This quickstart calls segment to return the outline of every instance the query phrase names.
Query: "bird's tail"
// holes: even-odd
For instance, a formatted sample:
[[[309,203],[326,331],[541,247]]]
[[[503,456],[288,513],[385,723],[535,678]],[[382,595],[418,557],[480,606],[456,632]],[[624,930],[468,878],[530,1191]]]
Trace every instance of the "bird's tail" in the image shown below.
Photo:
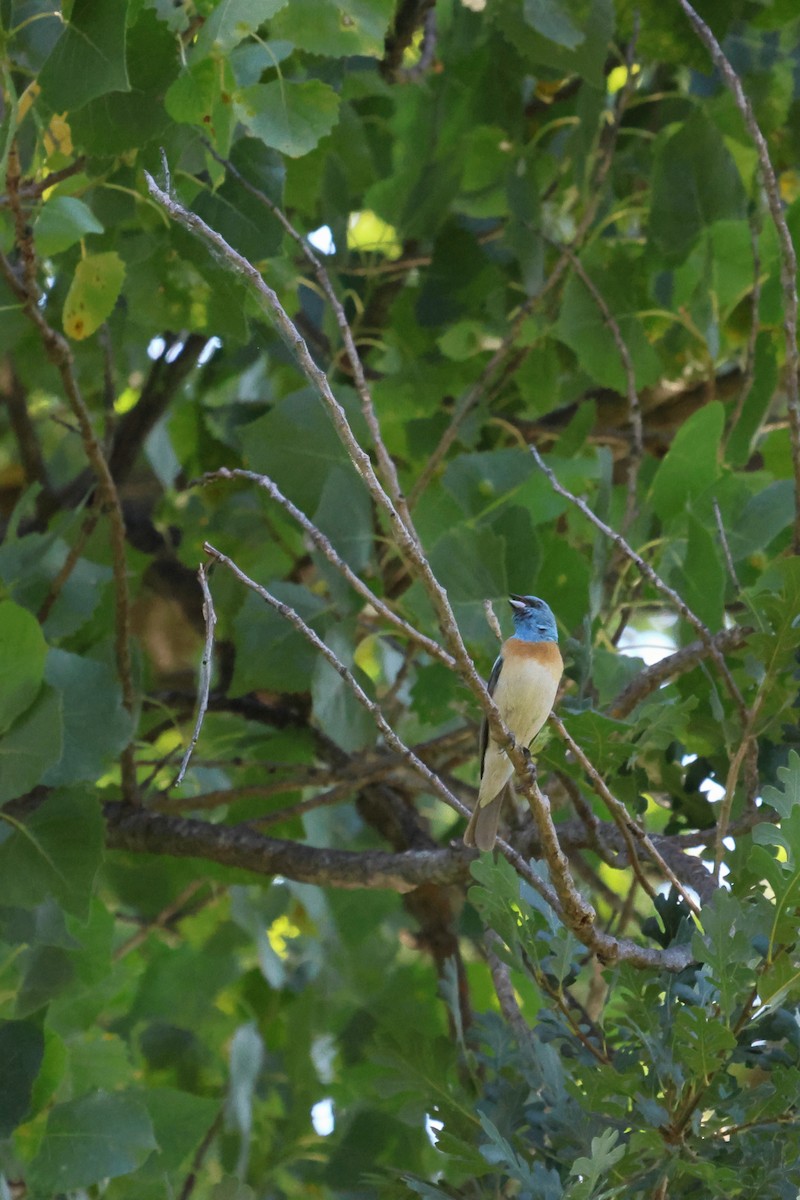
[[[496,840],[500,813],[504,791],[486,806],[476,805],[464,834],[464,844],[482,851],[489,851],[493,849]]]

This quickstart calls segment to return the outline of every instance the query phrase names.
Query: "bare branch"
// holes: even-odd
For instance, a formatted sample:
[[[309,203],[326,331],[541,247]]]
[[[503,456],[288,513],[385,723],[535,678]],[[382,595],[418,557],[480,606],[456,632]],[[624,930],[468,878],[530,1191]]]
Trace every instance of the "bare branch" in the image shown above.
[[[297,245],[314,272],[316,278],[333,311],[345,350],[352,375],[361,403],[361,409],[372,439],[384,483],[392,500],[413,536],[413,528],[399,481],[395,464],[388,452],[383,440],[373,400],[354,338],[343,306],[336,293],[326,268],[314,253],[308,240],[298,232],[281,209],[261,190],[252,185],[229,160],[220,156],[210,143],[204,140],[205,145],[215,159],[229,171],[243,187],[270,211]]]
[[[512,738],[464,646],[447,594],[433,573],[414,531],[409,529],[377,477],[368,456],[358,442],[342,408],[334,396],[324,373],[317,367],[303,339],[276,296],[253,265],[230,247],[220,235],[161,190],[150,175],[146,175],[149,191],[173,218],[208,242],[232,270],[242,275],[253,285],[281,335],[325,405],[350,458],[380,509],[387,514],[399,548],[405,553],[434,606],[441,629],[461,675],[486,714],[493,735],[509,757],[529,799],[555,888],[543,881],[508,843],[498,842],[499,849],[520,874],[532,885],[565,921],[581,941],[606,961],[617,961],[621,955],[640,964],[653,962],[648,951],[632,944],[626,946],[596,929],[594,910],[580,896],[570,876],[568,862],[561,849],[547,800],[537,786],[528,757]],[[316,647],[372,716],[388,745],[401,754],[441,798],[464,817],[469,811],[436,776],[399,739],[384,718],[380,708],[369,699],[348,670],[297,614],[247,577],[231,561],[207,544],[206,552],[214,556],[286,618]]]
[[[737,592],[741,594],[741,585],[738,578],[732,556],[718,500],[715,496],[713,500],[713,505],[716,523],[721,545],[729,575]]]
[[[76,566],[100,518],[101,514],[99,507],[95,504],[85,515],[81,528],[73,544],[70,548],[61,567],[52,582],[37,614],[37,619],[43,624],[47,619],[62,590]]]
[[[642,413],[637,388],[634,363],[617,321],[601,293],[577,256],[568,247],[560,247],[561,251],[568,256],[573,268],[589,292],[611,333],[620,356],[625,376],[629,420],[633,434],[633,447],[628,456],[627,469],[627,498],[623,529],[627,529],[634,518],[636,510],[636,491],[638,474],[644,452]]]
[[[147,437],[166,411],[182,384],[190,374],[208,340],[204,334],[192,333],[187,336],[173,357],[170,352],[176,350],[176,341],[168,341],[163,354],[153,363],[138,400],[134,407],[123,415],[116,426],[109,461],[111,474],[118,485],[127,480]]]
[[[56,171],[49,173],[40,180],[20,179],[17,190],[20,198],[27,200],[37,200],[48,190],[64,180],[73,176],[83,170],[86,161],[84,156],[80,156],[71,163]],[[0,207],[9,207],[11,203],[9,195],[0,196]]]
[[[698,631],[703,642],[718,668],[743,721],[747,720],[747,709],[740,691],[713,636],[703,622],[688,606],[679,594],[664,581],[657,573],[629,544],[624,537],[599,518],[584,500],[575,495],[562,485],[553,471],[544,461],[538,450],[533,444],[528,449],[537,464],[549,480],[554,490],[578,508],[588,520],[616,545],[621,552],[634,564],[641,574],[663,595],[667,598],[681,616]]]
[[[759,313],[762,289],[761,262],[759,248],[759,237],[761,232],[760,181],[756,172],[755,189],[756,193],[749,218],[749,225],[753,263],[753,284],[750,300],[751,317],[741,382],[734,406],[721,440],[720,453],[724,460],[729,442],[741,418],[748,397],[753,386],[755,374],[755,360],[759,330]]]
[[[495,948],[502,946],[502,940],[494,930],[488,929],[484,936],[484,948],[493,984],[501,1011],[510,1028],[514,1031],[520,1049],[528,1058],[533,1058],[534,1054],[531,1029],[524,1017],[518,1001],[508,965],[499,958]]]
[[[112,804],[106,806],[107,842],[111,848],[178,857],[194,857],[268,876],[279,874],[300,882],[340,888],[379,888],[403,893],[428,883],[451,884],[469,879],[469,862],[475,855],[465,849],[441,849],[395,853],[380,851],[353,851],[317,848],[287,840],[266,837],[245,826],[214,824],[202,820],[161,815],[139,808]]]
[[[631,834],[637,839],[663,874],[676,889],[692,912],[699,916],[700,908],[689,895],[681,882],[660,854],[649,837],[639,824],[627,811],[624,805],[615,797],[591,762],[555,714],[551,714],[549,720],[589,778],[595,791],[609,809],[628,846]],[[654,898],[654,891],[639,869],[635,850],[629,844],[629,856],[632,867],[640,884],[650,897]]]
[[[268,493],[301,527],[315,546],[342,575],[356,592],[382,617],[399,631],[422,649],[451,669],[455,669],[455,660],[438,643],[424,635],[398,615],[380,598],[375,594],[340,556],[330,541],[312,521],[286,497],[269,477],[248,470],[222,468],[214,472],[206,473],[199,482],[204,484],[218,479],[246,479],[254,482]]]
[[[197,715],[192,737],[183,757],[173,786],[177,786],[182,782],[192,754],[198,740],[207,709],[213,665],[214,632],[217,619],[210,590],[208,584],[208,567],[202,563],[198,570],[198,578],[203,595],[203,614],[205,625],[205,640],[199,676]]]
[[[792,237],[786,220],[778,181],[770,158],[768,145],[756,119],[750,100],[745,93],[740,79],[710,28],[687,0],[678,1],[706,48],[726,85],[733,94],[736,105],[755,144],[770,213],[777,232],[781,259],[781,280],[784,299],[783,325],[786,356],[786,384],[795,491],[794,553],[800,553],[800,355],[797,340],[798,304],[797,280],[798,264]]]
[[[299,631],[302,635],[326,660],[347,685],[358,701],[372,717],[388,745],[419,774],[426,784],[460,815],[468,818],[471,811],[449,791],[439,778],[397,735],[385,719],[379,705],[370,699],[349,670],[326,644],[303,620],[296,611],[276,598],[266,589],[248,577],[233,561],[207,542],[203,544],[205,552],[216,561],[224,565],[239,581],[252,590]]]
[[[403,77],[402,65],[404,53],[411,45],[416,31],[425,21],[426,17],[435,5],[435,0],[399,0],[390,30],[386,35],[384,56],[379,65],[379,69],[384,78],[390,82],[395,82]]]
[[[608,715],[615,719],[624,719],[639,703],[669,680],[691,670],[711,653],[707,642],[698,640],[691,643],[640,672],[618,695],[608,709]],[[753,630],[745,626],[735,626],[715,634],[712,640],[720,653],[725,653],[742,647]]]

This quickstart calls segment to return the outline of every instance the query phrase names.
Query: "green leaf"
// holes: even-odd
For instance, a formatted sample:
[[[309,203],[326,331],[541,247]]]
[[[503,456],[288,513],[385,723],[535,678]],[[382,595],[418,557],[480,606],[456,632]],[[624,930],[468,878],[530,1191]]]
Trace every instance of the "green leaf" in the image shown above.
[[[481,1152],[488,1162],[502,1166],[503,1170],[514,1180],[532,1190],[528,1194],[534,1194],[532,1189],[535,1182],[527,1163],[484,1112],[479,1111],[478,1115],[485,1134],[489,1137],[489,1141],[481,1146]]]
[[[762,793],[764,803],[774,808],[783,817],[789,817],[794,809],[800,806],[800,756],[796,750],[790,749],[787,766],[778,768],[778,776],[784,786],[780,791],[771,785],[764,786]]]
[[[688,535],[687,548],[683,566],[683,581],[680,589],[682,598],[712,632],[722,629],[723,617],[723,603],[726,581],[726,575],[718,543],[705,524],[690,513],[688,519]]]
[[[4,881],[4,904],[34,907],[42,903],[52,893],[69,912],[84,920],[88,914],[94,880],[102,856],[103,824],[98,805],[91,797],[62,792],[48,795],[39,807],[25,819],[24,829],[13,829],[0,822],[0,876]]]
[[[495,451],[459,455],[448,464],[443,479],[443,485],[459,502],[467,514],[474,516],[505,500],[533,475],[534,465],[530,455],[518,449],[505,449]]]
[[[129,740],[133,725],[132,716],[122,706],[120,688],[113,671],[106,664],[56,649],[50,651],[45,670],[45,679],[63,696],[64,734],[64,751],[60,760],[46,774],[44,781],[49,787],[96,779],[104,773]]]
[[[653,509],[662,520],[666,520],[684,511],[687,502],[709,491],[718,476],[717,452],[724,422],[724,407],[719,401],[714,401],[696,411],[678,430],[666,455],[660,464],[653,479],[651,494]]]
[[[125,55],[127,0],[104,0],[100,5],[94,0],[74,0],[69,22],[39,74],[38,81],[47,104],[56,112],[77,109],[106,92],[128,90],[129,84]]]
[[[312,701],[314,714],[319,727],[327,730],[335,742],[345,750],[352,753],[374,743],[377,736],[376,726],[369,713],[356,699],[348,685],[326,660],[319,656],[312,677]],[[339,625],[326,632],[325,643],[336,653],[338,658],[355,673],[357,680],[368,695],[371,690],[368,679],[353,666],[353,630]]]
[[[121,1037],[111,1034],[106,1030],[97,1028],[86,1032],[70,1046],[70,1071],[73,1088],[78,1095],[100,1088],[114,1090],[131,1081],[133,1074],[128,1044]],[[147,1104],[147,1092],[141,1098]]]
[[[47,1193],[90,1187],[102,1180],[127,1174],[141,1165],[152,1151],[158,1149],[149,1115],[141,1100],[134,1094],[98,1091],[58,1105],[50,1112],[44,1135],[37,1154],[27,1170],[27,1182],[31,1189]]]
[[[165,96],[165,108],[174,121],[205,125],[212,123],[211,110],[219,98],[220,86],[220,69],[218,64],[208,59],[201,59],[179,75],[170,86]]]
[[[318,654],[299,632],[255,594],[250,591],[234,623],[237,648],[236,665],[230,693],[235,696],[259,689],[272,688],[281,692],[301,692],[308,689]],[[326,608],[324,602],[298,585],[277,583],[269,590],[281,601],[292,606],[309,625],[316,626],[316,619]]]
[[[526,22],[539,33],[550,40],[569,49],[573,49],[584,41],[585,33],[574,22],[569,10],[574,4],[565,3],[564,0],[524,0],[523,9]],[[580,5],[581,9],[585,9],[587,5]],[[586,15],[582,11],[581,16]]]
[[[152,1121],[155,1137],[160,1149],[154,1156],[153,1167],[165,1171],[174,1171],[180,1168],[185,1159],[200,1145],[203,1137],[219,1111],[219,1104],[216,1099],[206,1098],[168,1087],[148,1087],[141,1096]]]
[[[248,467],[269,475],[285,494],[308,514],[319,505],[330,472],[338,466],[351,471],[350,461],[328,415],[316,394],[309,389],[287,394],[262,417],[239,428],[239,439]],[[352,419],[354,406],[346,404],[346,410]]]
[[[602,771],[612,770],[630,759],[635,752],[635,746],[631,740],[631,728],[623,722],[615,720],[593,710],[569,715],[566,724],[569,732],[591,761],[597,764],[602,764]]]
[[[255,197],[231,174],[215,191],[202,191],[193,204],[193,210],[233,246],[252,261],[257,263],[279,252],[283,236],[283,229],[264,203]],[[277,152],[267,147],[256,138],[240,138],[231,151],[231,161],[236,169],[252,187],[257,189],[278,206],[282,205],[285,173],[283,161]]]
[[[205,19],[193,48],[193,61],[211,54],[216,58],[225,56],[244,39],[252,34],[265,22],[286,6],[289,0],[220,0]]]
[[[88,234],[103,232],[103,226],[96,218],[89,207],[77,197],[57,195],[51,198],[43,205],[34,227],[34,234],[37,251],[41,255],[46,257],[60,252],[70,247]]]
[[[608,1175],[612,1168],[624,1157],[626,1150],[625,1145],[618,1145],[619,1137],[618,1130],[608,1128],[599,1136],[591,1138],[591,1156],[580,1156],[573,1161],[569,1172],[570,1176],[580,1176],[587,1186],[587,1194]]]
[[[732,892],[718,888],[709,903],[702,907],[702,930],[694,933],[692,944],[693,952],[699,960],[707,964],[714,982],[719,991],[721,1013],[726,1019],[731,1017],[742,996],[754,981],[755,973],[751,965],[755,958],[752,942],[752,915]]]
[[[556,329],[557,336],[574,351],[582,367],[598,383],[625,395],[628,387],[627,376],[621,352],[602,309],[582,279],[573,273],[568,280]],[[636,282],[639,260],[625,251],[617,250],[609,262],[607,258],[601,263],[588,262],[585,266],[594,284],[615,321],[630,358],[637,387],[642,388],[655,384],[661,376],[663,368],[660,357],[650,343],[637,313]]]
[[[41,1028],[32,1022],[17,1020],[0,1022],[0,1060],[3,1064],[3,1084],[0,1088],[0,1138],[7,1138],[29,1112],[34,1083],[39,1073],[44,1053],[44,1038]]]
[[[614,6],[610,0],[593,0],[584,4],[579,0],[560,0],[558,10],[560,19],[549,23],[550,33],[546,36],[528,22],[520,0],[494,0],[487,8],[486,17],[496,22],[515,56],[519,55],[523,61],[543,67],[548,78],[577,74],[593,87],[605,89],[604,66],[607,60],[608,45],[614,34]],[[551,38],[556,32],[561,39],[569,37],[565,18],[581,31],[583,37],[572,47]],[[540,21],[546,20],[546,5],[540,0],[536,7]]]
[[[454,602],[482,602],[486,598],[498,599],[507,595],[504,547],[502,540],[488,528],[472,529],[462,526],[445,533],[432,548],[430,558],[435,573],[445,586]]]
[[[741,177],[719,131],[700,107],[695,113],[657,146],[654,159],[652,185],[653,193],[649,227],[650,238],[667,262],[675,264],[683,260],[698,235],[715,221],[746,218],[746,196]]]
[[[338,119],[339,98],[332,88],[316,79],[303,82],[278,81],[253,85],[240,92],[238,103],[239,118],[251,133],[266,144],[293,158],[301,157],[315,148],[321,139],[331,132]]]
[[[369,494],[361,480],[352,469],[333,467],[325,481],[319,505],[313,516],[314,523],[325,533],[342,558],[358,573],[363,572],[371,559],[374,539],[373,510]]]
[[[52,946],[39,946],[27,951],[22,958],[24,975],[21,986],[18,991],[15,1008],[15,1016],[22,1018],[34,1014],[67,989],[74,979],[75,971],[69,953],[60,947]]]
[[[42,779],[44,775],[61,757],[63,720],[60,694],[45,686],[40,692],[38,698],[0,739],[0,804],[31,791]]]
[[[794,515],[794,484],[788,480],[777,480],[757,492],[752,496],[727,534],[732,556],[736,562],[758,552],[765,552],[776,536],[791,525]]]
[[[167,89],[179,70],[179,42],[153,12],[145,9],[127,35],[127,62],[130,84],[129,91],[109,92],[93,100],[69,118],[74,143],[95,155],[118,155],[143,146],[168,130],[170,121],[164,105],[164,97]]]
[[[37,611],[69,555],[69,546],[62,538],[31,532],[18,539],[9,538],[0,548],[0,578],[12,589],[14,597],[31,610]],[[112,577],[111,569],[80,557],[62,587],[56,603],[45,623],[45,631],[50,641],[72,634],[85,623],[103,600],[104,586]]]
[[[394,9],[393,0],[291,0],[270,24],[271,37],[287,40],[299,49],[329,57],[348,57],[352,55],[360,55],[382,58],[384,51],[384,40]]]
[[[114,250],[83,258],[78,264],[64,304],[63,327],[68,336],[77,341],[90,337],[111,314],[119,296],[125,274],[125,264]]]
[[[677,1059],[685,1066],[691,1077],[707,1082],[718,1068],[725,1055],[736,1047],[736,1037],[730,1028],[718,1017],[697,1006],[686,1006],[677,1009],[673,1022],[673,1051]]]
[[[2,665],[2,687],[0,691],[0,733],[4,733],[15,720],[28,709],[37,695],[42,685],[47,647],[38,622],[30,612],[11,601],[5,600],[0,603],[0,661]]]

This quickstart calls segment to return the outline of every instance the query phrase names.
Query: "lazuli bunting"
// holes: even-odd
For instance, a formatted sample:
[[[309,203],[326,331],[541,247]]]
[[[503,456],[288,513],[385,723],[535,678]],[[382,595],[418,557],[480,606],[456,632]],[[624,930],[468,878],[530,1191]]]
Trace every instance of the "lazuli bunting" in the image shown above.
[[[506,725],[520,746],[527,747],[544,724],[552,708],[563,670],[563,662],[558,646],[558,631],[552,611],[544,601],[534,596],[510,595],[509,600],[512,607],[515,633],[504,642],[488,681],[488,688]],[[489,735],[487,722],[484,718],[480,741],[481,778],[477,804],[464,835],[465,844],[487,852],[495,845],[504,789],[515,770],[507,755]]]

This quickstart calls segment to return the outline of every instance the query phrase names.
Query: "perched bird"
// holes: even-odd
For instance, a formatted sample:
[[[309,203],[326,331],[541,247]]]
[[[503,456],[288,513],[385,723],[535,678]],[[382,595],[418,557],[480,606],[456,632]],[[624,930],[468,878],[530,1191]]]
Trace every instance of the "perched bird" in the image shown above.
[[[508,599],[512,608],[515,633],[504,642],[488,681],[488,688],[505,723],[520,746],[527,747],[544,724],[552,708],[563,669],[563,663],[558,646],[558,633],[555,619],[548,605],[536,596],[511,595]],[[465,844],[486,851],[492,849],[495,842],[504,789],[513,773],[513,766],[507,755],[489,735],[485,718],[481,730],[480,747],[481,775],[478,801],[464,835]]]

